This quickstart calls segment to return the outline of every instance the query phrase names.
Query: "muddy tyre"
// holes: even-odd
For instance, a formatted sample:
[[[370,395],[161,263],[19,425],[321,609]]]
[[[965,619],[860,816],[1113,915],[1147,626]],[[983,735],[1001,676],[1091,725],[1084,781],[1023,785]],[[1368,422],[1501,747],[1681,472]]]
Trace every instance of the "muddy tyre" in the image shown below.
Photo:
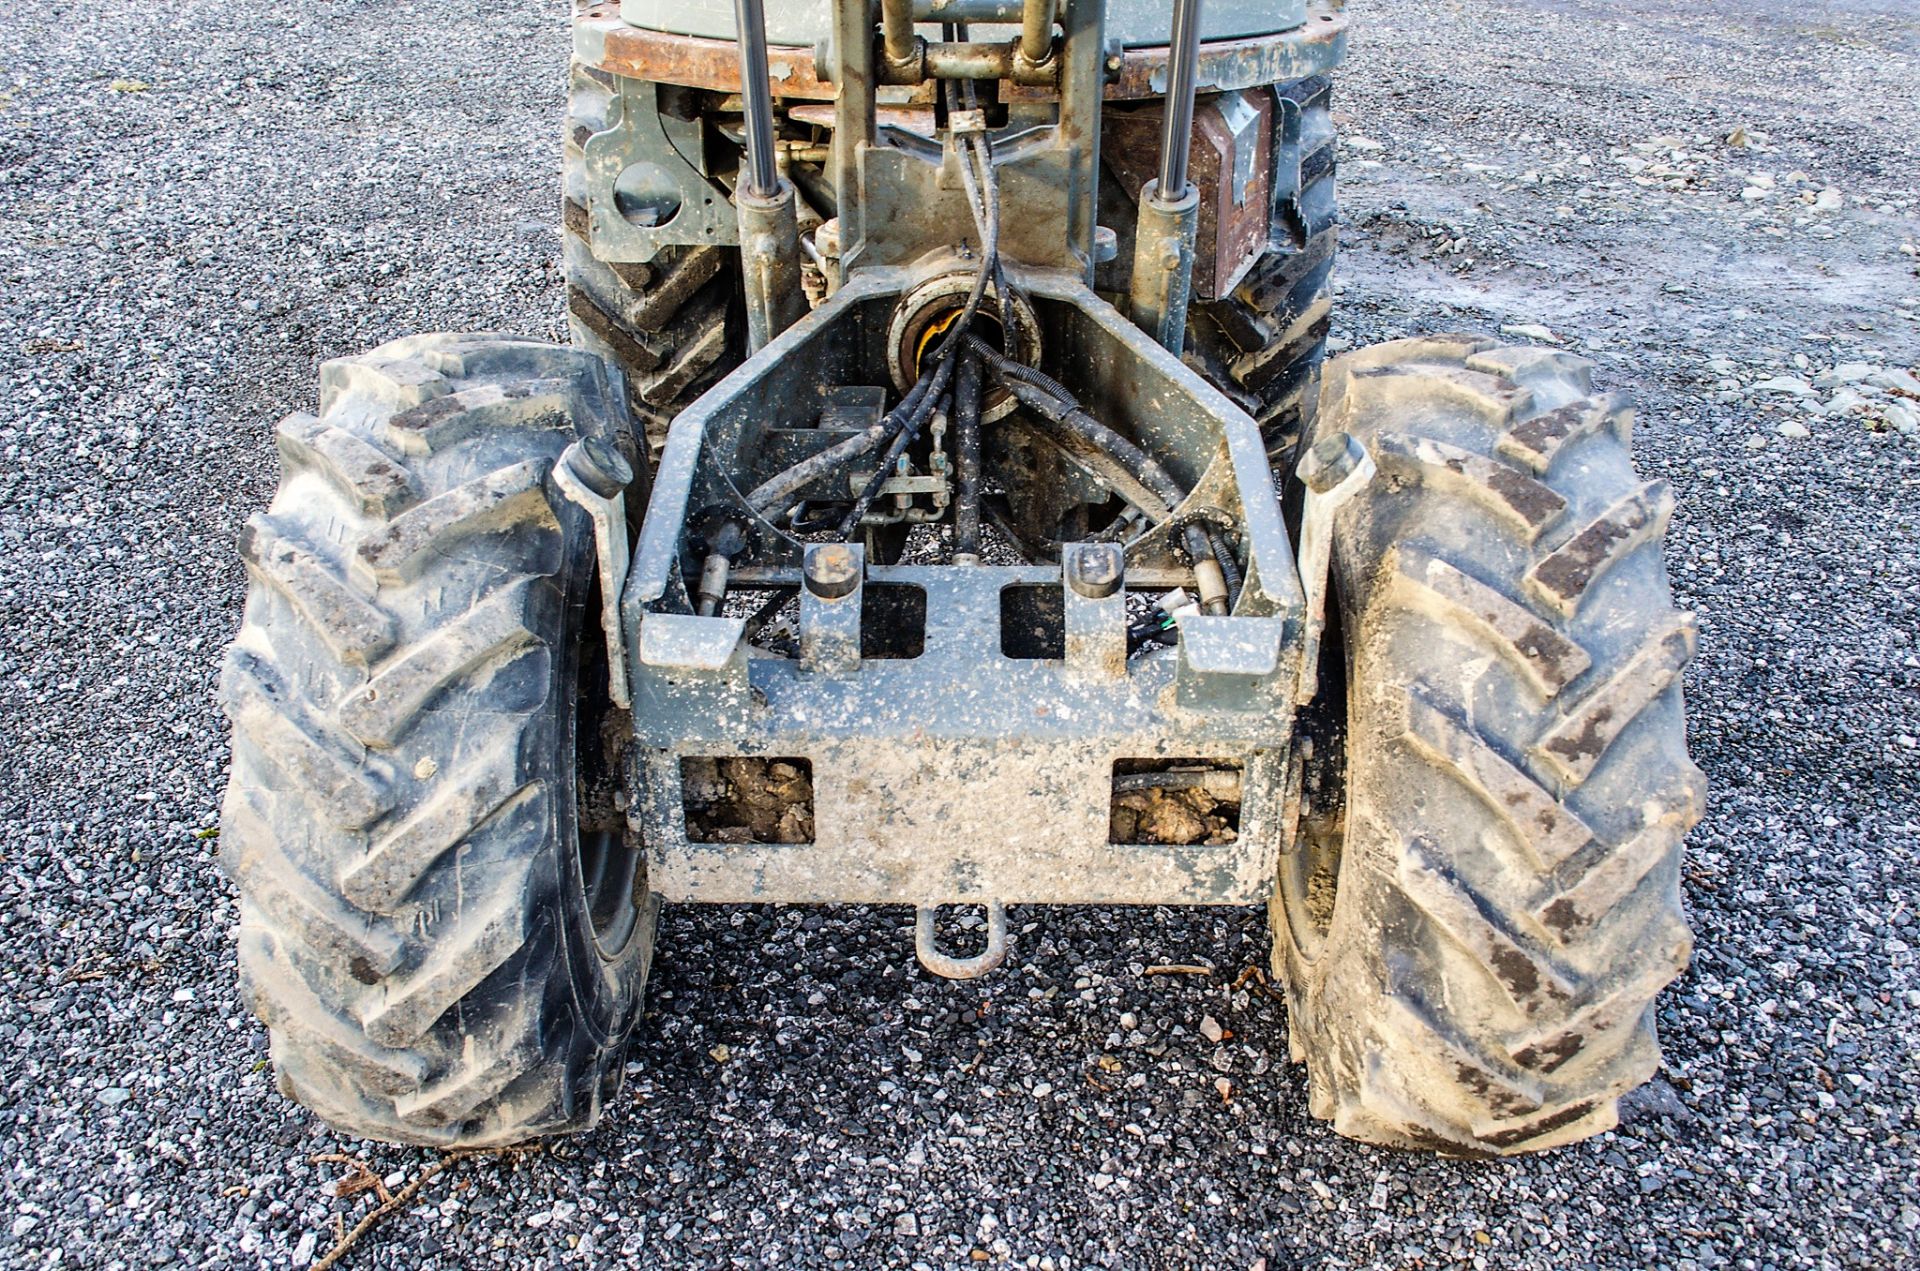
[[[1584,1138],[1616,1124],[1616,1099],[1657,1070],[1652,1000],[1685,966],[1691,945],[1679,898],[1681,840],[1704,806],[1704,780],[1685,753],[1680,675],[1695,646],[1694,622],[1672,606],[1661,547],[1672,500],[1664,483],[1640,481],[1630,459],[1631,412],[1622,400],[1590,393],[1588,363],[1565,354],[1461,337],[1393,342],[1328,363],[1315,432],[1350,432],[1375,454],[1380,475],[1336,520],[1333,579],[1339,603],[1318,701],[1302,723],[1317,740],[1300,832],[1283,854],[1275,914],[1276,967],[1288,986],[1293,1054],[1309,1066],[1311,1111],[1347,1135],[1375,1143],[1472,1155],[1520,1153]]]
[[[632,411],[641,422],[651,456],[658,456],[671,418],[738,363],[744,350],[744,325],[738,309],[740,254],[733,247],[689,246],[663,248],[653,260],[643,263],[608,262],[595,255],[587,197],[583,147],[590,136],[606,130],[614,90],[611,76],[576,63],[571,67],[564,144],[563,248],[569,323],[574,344],[597,354],[625,372]]]
[[[223,698],[233,724],[233,765],[222,820],[222,861],[240,889],[239,953],[243,996],[268,1025],[280,1089],[347,1133],[431,1145],[491,1146],[590,1126],[621,1077],[620,1051],[637,1015],[651,955],[654,913],[640,857],[614,809],[620,759],[607,740],[631,734],[607,704],[591,522],[553,488],[554,463],[584,433],[617,442],[628,425],[603,364],[579,351],[500,337],[421,336],[322,367],[320,416],[294,414],[278,430],[284,477],[268,511],[250,520],[241,538],[250,584],[242,629],[223,666]]]

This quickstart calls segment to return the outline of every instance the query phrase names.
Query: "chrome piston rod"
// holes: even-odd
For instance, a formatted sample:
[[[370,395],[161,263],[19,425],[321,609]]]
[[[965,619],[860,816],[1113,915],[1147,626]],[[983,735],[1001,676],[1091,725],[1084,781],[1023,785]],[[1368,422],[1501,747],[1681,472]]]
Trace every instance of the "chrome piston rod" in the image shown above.
[[[1187,179],[1197,82],[1200,0],[1175,0],[1159,177],[1144,186],[1139,201],[1130,302],[1134,322],[1170,351],[1179,354],[1184,346],[1186,316],[1190,300],[1200,196]]]
[[[779,177],[763,0],[735,0],[747,153],[734,195],[739,224],[750,349],[757,351],[800,317],[804,307],[795,191]]]

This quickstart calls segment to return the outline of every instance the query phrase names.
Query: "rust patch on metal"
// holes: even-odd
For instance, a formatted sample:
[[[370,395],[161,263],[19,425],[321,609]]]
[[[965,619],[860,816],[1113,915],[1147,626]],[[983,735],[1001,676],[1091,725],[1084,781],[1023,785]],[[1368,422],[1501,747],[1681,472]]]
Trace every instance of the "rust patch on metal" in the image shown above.
[[[738,46],[732,41],[669,34],[629,26],[620,19],[618,3],[596,5],[576,18],[576,27],[593,27],[603,54],[592,66],[625,78],[680,85],[724,93],[738,93],[741,88]],[[834,86],[818,78],[812,49],[777,47],[770,51],[775,97],[830,101],[835,97]]]
[[[599,49],[587,65],[613,75],[727,93],[740,92],[738,53],[733,41],[667,34],[629,26],[620,19],[618,3],[601,3],[578,15],[575,28],[590,28],[589,37],[577,45],[584,52]],[[1252,88],[1303,78],[1327,70],[1343,57],[1349,29],[1345,15],[1324,4],[1312,7],[1303,26],[1270,36],[1203,43],[1199,53],[1198,88],[1203,93]],[[1147,100],[1164,96],[1168,49],[1160,47],[1131,49],[1109,58],[1105,100]],[[771,50],[776,98],[834,101],[836,87],[819,75],[813,49],[779,46]],[[1006,84],[1002,100],[1055,100],[1059,94],[1051,84]]]
[[[1260,87],[1305,78],[1329,70],[1344,57],[1349,30],[1346,15],[1328,3],[1312,5],[1303,25],[1274,35],[1207,42],[1200,46],[1197,68],[1197,89],[1202,94]],[[1104,96],[1107,101],[1153,99],[1165,96],[1169,49],[1163,46],[1126,49],[1118,55],[1110,55]],[[1057,95],[1051,88],[1009,84],[1003,91],[1003,100],[1052,100]]]
[[[1271,229],[1272,199],[1272,94],[1250,94],[1227,100],[1244,102],[1251,115],[1237,139],[1219,98],[1203,102],[1195,112],[1189,180],[1201,192],[1192,283],[1196,300],[1217,300],[1238,285],[1266,245]],[[1108,111],[1103,118],[1101,140],[1102,160],[1136,202],[1146,182],[1156,176],[1164,109],[1157,103],[1139,108]],[[1236,195],[1236,169],[1248,174]]]

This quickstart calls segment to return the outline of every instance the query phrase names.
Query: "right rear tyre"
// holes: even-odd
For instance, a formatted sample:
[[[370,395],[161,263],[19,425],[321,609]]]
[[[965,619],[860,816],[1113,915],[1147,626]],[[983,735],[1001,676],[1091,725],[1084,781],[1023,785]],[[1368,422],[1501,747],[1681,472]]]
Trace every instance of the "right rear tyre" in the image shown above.
[[[1672,500],[1663,482],[1642,483],[1631,464],[1627,403],[1589,390],[1590,363],[1563,353],[1459,336],[1381,344],[1328,364],[1316,426],[1322,435],[1346,431],[1372,450],[1380,472],[1334,522],[1332,613],[1317,699],[1301,719],[1314,744],[1300,830],[1284,852],[1274,913],[1276,969],[1287,983],[1292,1049],[1309,1066],[1310,1110],[1353,1138],[1466,1156],[1537,1150],[1599,1133],[1616,1123],[1616,1100],[1658,1069],[1652,1000],[1684,967],[1692,944],[1679,900],[1681,841],[1704,807],[1704,781],[1685,752],[1680,675],[1694,648],[1694,620],[1672,607],[1661,543]]]

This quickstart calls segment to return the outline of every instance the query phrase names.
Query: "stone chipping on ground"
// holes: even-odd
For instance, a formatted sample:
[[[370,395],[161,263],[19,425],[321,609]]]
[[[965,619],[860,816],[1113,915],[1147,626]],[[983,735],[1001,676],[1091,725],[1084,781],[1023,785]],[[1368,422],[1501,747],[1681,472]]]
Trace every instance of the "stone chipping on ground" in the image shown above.
[[[1907,1],[1669,0],[1354,0],[1355,51],[1337,86],[1345,224],[1335,339],[1352,345],[1434,329],[1503,330],[1596,358],[1602,385],[1638,394],[1640,462],[1679,494],[1669,567],[1702,636],[1687,682],[1693,747],[1714,791],[1686,864],[1695,961],[1657,1006],[1667,1065],[1612,1133],[1546,1157],[1470,1165],[1353,1145],[1308,1117],[1280,1006],[1251,969],[1267,960],[1262,911],[1017,909],[1008,968],[968,985],[933,981],[911,960],[910,914],[890,908],[671,908],[662,922],[654,983],[623,1094],[595,1133],[517,1158],[458,1160],[348,1254],[349,1267],[1349,1267],[1889,1268],[1920,1263],[1920,1074],[1915,1067],[1920,518],[1920,195],[1920,27]],[[341,1140],[274,1092],[263,1033],[236,999],[232,898],[213,861],[226,743],[213,677],[243,594],[234,531],[273,486],[272,421],[312,405],[317,362],[417,330],[492,328],[560,335],[557,145],[567,36],[562,5],[49,2],[0,9],[0,823],[0,1264],[24,1267],[307,1266],[382,1195],[342,1155],[398,1189],[436,1154]]]

